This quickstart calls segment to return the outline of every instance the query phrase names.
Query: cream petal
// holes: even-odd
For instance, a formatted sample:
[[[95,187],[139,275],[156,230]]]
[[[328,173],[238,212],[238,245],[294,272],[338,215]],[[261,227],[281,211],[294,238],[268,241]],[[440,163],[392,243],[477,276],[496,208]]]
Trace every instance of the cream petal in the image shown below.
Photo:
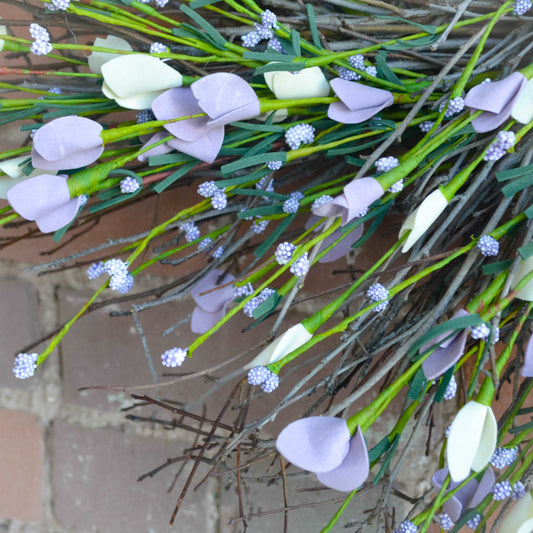
[[[472,463],[472,469],[478,472],[484,469],[488,464],[496,448],[497,438],[498,433],[497,422],[491,408],[487,407],[486,415],[483,427],[481,439],[476,454]]]
[[[156,92],[162,92],[168,89],[182,86],[182,75],[177,71],[173,69],[156,57],[144,54],[133,54],[119,57],[105,63],[102,67],[102,73],[105,83],[110,90],[121,98],[127,98],[142,94],[150,94]]]
[[[281,359],[289,353],[295,350],[307,342],[313,335],[300,323],[289,329],[268,346],[249,363],[243,368],[248,369],[258,366],[265,366]]]
[[[328,95],[330,91],[330,87],[325,77],[320,68],[315,66],[298,71],[294,74],[289,71],[281,71],[267,72],[264,74],[265,82],[278,99],[293,99],[319,97],[323,97]]]
[[[533,530],[533,498],[529,492],[515,504],[502,522],[499,529],[499,533],[531,533]]]
[[[288,117],[288,109],[284,108],[285,109],[278,109],[273,112],[272,122],[275,123],[281,122]],[[272,111],[266,112],[259,115],[255,118],[261,122],[265,122],[269,118],[272,113]]]
[[[407,252],[429,228],[445,209],[448,202],[439,188],[427,196],[417,209],[408,216],[400,230],[399,237],[401,238],[406,232],[411,230],[402,248],[402,252]]]
[[[530,79],[514,103],[512,108],[511,115],[516,121],[525,124],[527,124],[533,120],[533,79]]]
[[[446,449],[447,460],[451,478],[455,482],[464,480],[469,474],[481,440],[488,408],[474,401],[470,401],[462,407],[456,416],[451,426]]]
[[[513,289],[520,281],[523,278],[533,270],[533,256],[531,256],[527,259],[522,261],[518,266],[512,277],[511,283]],[[516,297],[523,300],[528,301],[533,301],[533,280],[526,284],[517,294]]]
[[[5,25],[0,25],[0,35],[7,35],[7,29]],[[4,40],[2,39],[0,39],[0,51],[2,51],[4,46]],[[0,19],[2,18],[1,16]]]
[[[133,47],[125,40],[119,37],[113,35],[109,35],[105,38],[97,37],[94,42],[93,46],[98,47],[118,50],[131,52]],[[90,70],[94,73],[101,74],[101,69],[102,65],[111,60],[121,56],[121,54],[108,53],[95,51],[90,54],[88,58],[88,63]]]

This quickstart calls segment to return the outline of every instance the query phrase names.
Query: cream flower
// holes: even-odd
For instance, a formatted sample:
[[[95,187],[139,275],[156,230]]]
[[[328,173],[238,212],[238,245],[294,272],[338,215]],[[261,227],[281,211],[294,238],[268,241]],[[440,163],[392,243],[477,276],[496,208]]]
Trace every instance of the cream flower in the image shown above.
[[[330,91],[330,87],[325,77],[320,68],[315,66],[295,72],[285,71],[273,71],[264,73],[265,82],[269,88],[275,95],[277,99],[295,99],[319,97],[324,97],[328,95]]]
[[[410,214],[403,224],[400,230],[399,237],[401,238],[406,232],[410,231],[402,247],[402,252],[407,252],[429,228],[445,209],[449,201],[444,196],[439,188],[427,196],[417,209]]]
[[[156,57],[144,54],[133,54],[119,57],[105,63],[102,67],[102,73],[104,80],[102,91],[107,97],[113,99],[123,107],[131,109],[148,109],[156,98],[168,90],[182,85],[182,75]]]
[[[528,259],[521,261],[513,275],[511,279],[511,285],[513,289],[520,281],[523,278],[530,273],[533,269],[533,256],[530,256]],[[527,301],[533,301],[533,280],[525,285],[521,290],[519,290],[516,296],[518,298]]]
[[[463,406],[457,414],[450,428],[446,451],[448,466],[451,478],[455,482],[459,482],[468,477],[471,469],[477,472],[483,470],[488,463],[496,447],[497,437],[497,423],[491,408],[474,401],[470,401]]]
[[[5,25],[0,25],[0,35],[7,35],[7,29]],[[2,51],[4,46],[4,40],[2,39],[0,39],[0,51]],[[3,18],[1,17],[0,17],[1,20]]]
[[[518,501],[507,515],[501,524],[499,530],[500,533],[533,533],[533,499],[529,491],[525,496]]]
[[[30,178],[45,173],[42,169],[35,168],[29,175],[24,174],[20,165],[20,164],[29,159],[28,155],[0,161],[0,170],[7,174],[4,176],[0,176],[0,198],[5,199],[7,198],[7,191],[16,184]],[[57,172],[48,172],[51,174],[55,174]]]
[[[119,37],[113,35],[109,35],[105,38],[96,37],[93,46],[130,52],[132,51],[131,45],[125,40]],[[122,56],[121,54],[93,51],[88,57],[88,64],[90,69],[93,73],[100,74],[102,65],[111,60]]]
[[[307,342],[313,336],[300,322],[284,333],[268,346],[249,363],[243,368],[248,369],[258,366],[265,366],[281,359]]]

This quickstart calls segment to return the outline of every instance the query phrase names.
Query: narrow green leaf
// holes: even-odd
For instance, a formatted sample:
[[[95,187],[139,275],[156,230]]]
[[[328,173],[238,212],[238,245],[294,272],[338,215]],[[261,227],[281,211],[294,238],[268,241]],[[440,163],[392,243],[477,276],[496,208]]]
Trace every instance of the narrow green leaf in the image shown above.
[[[529,429],[533,428],[533,421],[529,422],[520,426],[513,427],[509,429],[508,428],[509,433],[519,433]]]
[[[180,10],[182,11],[198,24],[215,43],[222,47],[224,47],[226,43],[226,40],[210,23],[188,6],[182,3],[180,6]]]
[[[348,156],[346,157],[345,158],[345,162],[348,164],[356,166],[361,167],[365,164],[365,161],[361,159],[353,157],[354,156]]]
[[[258,258],[262,257],[275,242],[284,231],[286,231],[295,218],[297,214],[292,214],[283,219],[279,225],[275,229],[263,242],[259,247],[255,250],[254,255]]]
[[[517,193],[530,186],[533,184],[533,172],[526,174],[521,176],[502,188],[502,192],[507,199],[513,196]]]
[[[300,37],[300,33],[293,29],[291,31],[291,41],[293,50],[295,55],[299,57],[301,56]]]
[[[440,403],[443,399],[449,384],[454,374],[455,369],[455,365],[448,369],[443,376],[435,394],[434,401]]]
[[[307,3],[306,8],[309,26],[313,42],[316,47],[320,49],[323,48],[320,38],[317,26],[314,8],[311,4]]]
[[[528,244],[519,248],[518,251],[520,255],[524,260],[529,258],[533,253],[533,242],[529,242]]]
[[[376,66],[379,74],[381,74],[383,78],[390,82],[400,86],[404,86],[400,79],[396,75],[390,68],[387,64],[386,59],[386,52],[382,50],[377,53],[376,59]]]
[[[277,292],[274,292],[269,298],[259,305],[253,310],[253,319],[260,319],[263,317],[267,317],[276,307],[281,299],[281,298]]]
[[[281,71],[289,71],[294,72],[299,71],[305,68],[305,63],[273,63],[261,66],[255,69],[254,75],[258,75],[263,74],[266,72]]]
[[[295,55],[283,54],[272,50],[268,50],[264,52],[257,52],[247,51],[243,53],[243,58],[246,59],[255,60],[264,62],[268,62],[275,61],[273,62],[291,63],[296,57]]]
[[[528,219],[532,219],[533,217],[533,205],[532,203],[524,212],[524,213]]]
[[[283,194],[255,189],[243,189],[237,188],[232,190],[232,193],[253,196],[263,196],[267,197],[281,201],[285,201],[289,196]]]
[[[375,463],[380,456],[389,449],[391,443],[388,437],[384,437],[381,441],[368,452],[369,460],[370,464]]]
[[[172,153],[155,156],[149,156],[149,166],[161,166],[169,164],[176,163],[190,162],[193,159],[189,156],[184,154],[178,153]]]
[[[408,398],[413,400],[417,400],[422,394],[426,384],[427,380],[423,371],[420,367],[412,379],[410,385],[408,393]]]
[[[199,8],[219,2],[221,0],[192,0],[189,5],[191,9],[195,9]]]
[[[415,26],[423,30],[423,31],[432,35],[436,34],[437,26],[420,24],[404,18],[394,16],[382,15],[375,15],[375,18],[381,19],[385,19],[399,21]]]
[[[366,232],[353,244],[352,243],[352,248],[357,248],[361,246],[373,235],[380,225],[388,210],[392,202],[388,202],[376,210],[377,212],[374,219],[372,223]]]
[[[387,452],[387,456],[383,462],[381,467],[373,481],[373,484],[376,485],[378,483],[388,467],[391,461],[400,439],[400,435],[396,434],[390,447]]]
[[[283,132],[286,130],[282,126],[276,125],[259,124],[255,124],[243,122],[232,122],[231,125],[238,128],[258,132]]]
[[[397,43],[389,45],[385,44],[381,46],[387,50],[400,50],[411,49],[432,44],[434,42],[438,39],[438,35],[430,35],[413,40],[407,41],[398,41]]]
[[[155,185],[153,188],[157,193],[161,193],[163,191],[177,180],[188,172],[194,167],[198,164],[198,161],[193,161],[186,163],[181,167],[162,181]]]
[[[224,176],[228,176],[237,170],[239,170],[271,161],[279,161],[286,162],[287,152],[270,152],[268,153],[259,154],[248,158],[243,158],[229,164],[224,165],[221,167],[221,171]]]
[[[257,180],[272,172],[270,169],[259,169],[259,170],[241,177],[219,180],[215,182],[218,188],[222,188],[231,186],[235,185],[239,185],[251,181]]]
[[[498,172],[496,173],[496,177],[498,181],[505,181],[525,175],[533,171],[533,164],[525,166]]]
[[[139,189],[133,193],[126,194],[122,194],[93,206],[89,208],[90,213],[95,213],[116,205],[120,203],[124,202],[132,198],[140,193],[142,189]]]
[[[270,135],[254,145],[245,152],[245,158],[251,157],[257,154],[265,153],[270,150],[273,142],[283,135],[280,133],[277,133]]]
[[[237,214],[238,218],[243,219],[258,216],[268,216],[276,214],[283,214],[283,207],[280,205],[275,205],[273,206],[263,206],[255,208],[250,209],[245,211],[241,211]]]
[[[510,259],[494,263],[487,264],[482,266],[482,271],[484,275],[497,274],[506,270],[511,266],[514,260]]]

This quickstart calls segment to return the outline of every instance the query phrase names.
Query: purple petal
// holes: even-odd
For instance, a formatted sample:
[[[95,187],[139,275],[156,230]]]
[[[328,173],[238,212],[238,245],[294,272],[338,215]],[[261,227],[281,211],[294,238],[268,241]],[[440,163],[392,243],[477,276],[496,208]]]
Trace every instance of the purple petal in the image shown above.
[[[326,472],[317,474],[318,480],[325,485],[333,489],[341,491],[351,491],[361,486],[367,478],[369,474],[369,458],[365,440],[361,430],[358,426],[356,433],[350,441],[348,452],[341,464],[333,470]]]
[[[203,136],[192,142],[183,141],[177,138],[171,140],[167,142],[168,146],[176,150],[189,155],[207,163],[213,163],[221,149],[224,138],[224,126],[208,130],[207,130]]]
[[[200,294],[213,289],[219,285],[229,283],[236,279],[230,273],[224,276],[224,272],[215,268],[200,280],[191,291],[191,295],[199,307],[208,312],[216,312],[224,308],[227,303],[233,300],[233,287],[231,284],[203,295]]]
[[[221,309],[215,312],[204,311],[201,307],[197,306],[194,309],[191,318],[190,326],[193,333],[202,334],[206,332],[210,329],[225,315],[226,305],[224,305]]]
[[[173,150],[167,143],[163,143],[143,153],[137,157],[138,160],[143,162],[147,161],[149,157],[154,156],[167,154]],[[147,136],[141,136],[141,141],[144,143],[142,147],[146,147],[159,141],[168,136],[168,132],[157,132],[152,136],[148,136],[148,141],[145,139]]]
[[[524,364],[520,372],[523,377],[533,377],[533,334],[529,339],[525,350],[524,359]]]
[[[426,351],[435,345],[440,345],[422,364],[422,368],[425,375],[428,380],[438,378],[458,361],[463,354],[468,332],[464,329],[459,331],[449,339],[443,340],[449,336],[451,332],[445,332],[432,340],[421,348],[421,352]],[[470,314],[461,308],[452,318],[457,318]]]
[[[478,506],[487,495],[491,492],[496,480],[494,472],[492,468],[488,467],[478,485],[475,493],[468,505],[468,508],[474,508]]]
[[[466,96],[465,101],[465,105],[473,110],[481,110],[485,112],[473,119],[472,125],[476,132],[482,133],[496,129],[510,116],[513,104],[527,84],[527,79],[520,72],[516,72],[502,80],[495,82],[479,84],[471,89]]]
[[[342,225],[344,226],[359,215],[384,194],[384,190],[376,179],[367,177],[354,180],[344,187],[343,194],[331,201],[313,210],[313,214],[325,217],[338,216],[342,216]]]
[[[35,221],[42,232],[48,233],[61,228],[71,221],[77,213],[80,201],[80,196],[71,200],[67,182],[67,176],[42,174],[33,178],[27,179],[8,190],[7,197],[10,204],[19,215],[29,220]]]
[[[384,90],[371,87],[358,83],[336,78],[331,81],[330,84],[336,95],[342,101],[332,103],[328,108],[328,117],[338,122],[352,124],[362,122],[370,118],[386,107],[392,105],[394,98],[391,92]]]
[[[358,240],[363,234],[365,225],[361,224],[346,236],[324,256],[319,261],[319,263],[330,263],[348,254],[351,250],[352,244]],[[320,250],[325,249],[338,239],[342,234],[339,229],[323,240]]]
[[[338,467],[343,461],[349,450],[351,437],[345,420],[333,417],[309,417],[295,421],[282,430],[276,441],[276,446],[279,452],[289,461],[297,467],[316,473],[328,472]]]
[[[190,88],[175,88],[169,90],[162,94],[152,102],[152,111],[158,120],[166,120],[204,113],[200,107]],[[196,117],[165,125],[165,129],[181,140],[191,142],[197,140],[206,133],[206,125],[209,117]]]
[[[192,84],[191,89],[200,106],[212,120],[208,123],[211,127],[222,126],[231,122],[252,118],[260,114],[260,105],[256,93],[247,82],[235,74],[219,72],[205,76]]]
[[[101,136],[102,126],[94,121],[83,117],[73,116],[68,116],[55,119],[38,129],[34,135],[32,153],[32,166],[46,170],[53,170],[77,168],[85,166],[97,160],[103,151],[103,144]]]

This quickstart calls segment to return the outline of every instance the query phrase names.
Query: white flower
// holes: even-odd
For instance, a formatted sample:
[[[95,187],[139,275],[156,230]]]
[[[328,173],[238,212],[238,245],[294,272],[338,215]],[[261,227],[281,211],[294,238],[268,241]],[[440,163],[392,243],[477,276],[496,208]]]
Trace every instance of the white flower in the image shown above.
[[[148,54],[132,54],[115,58],[102,65],[102,73],[104,80],[102,91],[107,97],[113,99],[123,107],[131,109],[148,109],[156,98],[168,90],[182,85],[182,75],[158,58]]]
[[[125,40],[119,37],[113,35],[109,35],[105,38],[96,37],[93,46],[98,47],[118,50],[131,52],[133,47]],[[88,57],[88,64],[90,69],[93,73],[100,74],[102,65],[111,60],[121,56],[121,54],[93,51]]]
[[[285,71],[280,71],[264,72],[265,81],[270,90],[274,93],[277,99],[295,99],[319,97],[323,97],[328,95],[330,91],[330,87],[325,77],[320,68],[315,66],[295,72]]]
[[[5,25],[0,25],[0,35],[7,35],[7,29]],[[0,50],[1,52],[4,46],[4,40],[2,39],[0,39]],[[1,17],[0,17],[1,20],[3,18]]]
[[[498,531],[501,533],[531,533],[533,530],[533,499],[529,491],[525,496],[518,501],[507,515],[501,524]]]
[[[445,209],[449,201],[444,196],[439,188],[427,196],[417,209],[410,214],[403,224],[400,230],[399,237],[401,238],[406,232],[410,231],[402,247],[402,252],[407,252],[429,228]]]
[[[528,82],[514,103],[512,108],[511,115],[516,121],[525,124],[527,124],[533,120],[533,79],[528,81]]]
[[[516,285],[520,282],[520,280],[530,273],[533,269],[533,256],[530,256],[528,259],[521,261],[517,268],[513,274],[511,280],[511,287],[514,289]],[[516,295],[517,298],[527,301],[533,301],[533,280],[525,285]]]
[[[299,323],[289,329],[263,350],[260,354],[243,368],[248,369],[259,366],[265,366],[281,359],[304,344],[312,338],[312,334],[300,323]]]
[[[497,437],[497,423],[491,408],[474,401],[470,401],[463,406],[457,414],[450,428],[446,450],[449,472],[453,482],[459,482],[468,477],[471,469],[478,472],[485,468],[493,454],[496,447]]]
[[[43,169],[34,169],[29,175],[25,175],[19,165],[30,158],[27,154],[26,156],[21,156],[14,158],[0,161],[0,170],[6,174],[5,176],[0,176],[0,198],[5,199],[7,198],[7,191],[15,185],[27,179],[44,173]],[[56,174],[56,171],[45,171],[50,174]]]

